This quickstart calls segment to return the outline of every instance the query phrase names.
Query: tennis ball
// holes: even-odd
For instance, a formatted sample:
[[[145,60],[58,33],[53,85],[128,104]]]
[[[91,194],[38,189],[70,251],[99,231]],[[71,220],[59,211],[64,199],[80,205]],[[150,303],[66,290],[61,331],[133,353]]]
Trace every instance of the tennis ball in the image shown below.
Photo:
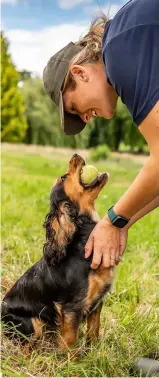
[[[83,166],[81,174],[81,179],[84,185],[85,184],[90,184],[98,177],[99,173],[98,171],[94,166],[90,165],[87,165]]]

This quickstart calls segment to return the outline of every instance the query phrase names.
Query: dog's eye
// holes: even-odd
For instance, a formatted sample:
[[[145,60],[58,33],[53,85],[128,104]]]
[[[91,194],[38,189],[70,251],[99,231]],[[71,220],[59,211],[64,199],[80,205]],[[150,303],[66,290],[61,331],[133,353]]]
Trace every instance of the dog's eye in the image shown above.
[[[67,174],[66,174],[62,176],[61,177],[62,182],[64,182],[65,178],[66,180]]]

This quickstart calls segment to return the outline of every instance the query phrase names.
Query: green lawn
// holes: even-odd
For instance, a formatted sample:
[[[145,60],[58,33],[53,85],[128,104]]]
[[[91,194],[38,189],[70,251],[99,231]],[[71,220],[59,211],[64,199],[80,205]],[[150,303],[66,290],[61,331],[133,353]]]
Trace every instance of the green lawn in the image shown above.
[[[81,326],[81,335],[79,343],[83,357],[80,361],[71,363],[69,353],[67,356],[59,355],[47,335],[35,345],[30,354],[26,354],[21,345],[16,345],[11,341],[4,337],[2,352],[2,368],[3,376],[12,377],[34,377],[38,376],[55,377],[118,377],[129,376],[129,372],[132,362],[139,357],[155,351],[159,341],[159,300],[158,296],[159,290],[159,212],[155,210],[130,229],[128,244],[123,260],[118,267],[112,292],[105,301],[105,305],[102,311],[101,332],[100,340],[92,345],[89,350],[85,348],[85,325]],[[3,181],[2,190],[2,241],[3,245],[2,262],[2,288],[4,293],[25,270],[42,256],[42,250],[45,237],[42,225],[49,208],[49,192],[56,178],[66,171],[68,160],[61,157],[59,153],[46,156],[24,152],[18,151],[3,151],[3,158],[2,177]],[[141,166],[131,160],[120,159],[114,160],[113,159],[97,164],[100,171],[108,171],[110,175],[109,182],[100,194],[96,204],[97,210],[102,218],[110,206],[115,203],[129,186],[141,168]]]

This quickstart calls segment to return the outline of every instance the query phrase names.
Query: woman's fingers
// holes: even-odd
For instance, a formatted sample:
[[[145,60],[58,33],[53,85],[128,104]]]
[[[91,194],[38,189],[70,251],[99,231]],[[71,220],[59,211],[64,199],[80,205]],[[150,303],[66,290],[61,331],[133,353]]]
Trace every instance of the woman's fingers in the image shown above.
[[[106,268],[113,266],[119,263],[121,254],[120,244],[122,249],[125,242],[125,235],[120,235],[120,230],[113,226],[106,215],[103,220],[99,221],[90,236],[86,244],[85,249],[85,258],[89,257],[93,250],[93,257],[91,267],[92,269],[96,269],[101,264]]]
[[[106,268],[110,267],[111,264],[110,255],[109,253],[105,253],[103,254],[102,265],[105,269]]]
[[[128,230],[125,226],[124,228],[120,230],[120,234],[119,245],[119,256],[121,257],[126,248],[128,235]]]
[[[85,246],[85,258],[88,258],[91,254],[92,253],[94,240],[93,239],[93,234],[91,233],[87,242]]]
[[[119,247],[118,249],[118,244],[114,243],[114,246],[111,245],[108,251],[110,255],[110,265],[113,266],[115,265],[117,260],[118,260],[118,251]]]
[[[119,262],[120,254],[120,244],[116,250],[115,260],[116,266]]]
[[[118,260],[117,254],[116,252],[114,256],[114,254],[112,255],[110,251],[110,265],[112,266],[116,265],[116,264]]]
[[[102,257],[102,253],[98,248],[96,249],[94,245],[95,250],[94,248],[94,251],[93,258],[91,266],[92,269],[96,269],[101,263]]]

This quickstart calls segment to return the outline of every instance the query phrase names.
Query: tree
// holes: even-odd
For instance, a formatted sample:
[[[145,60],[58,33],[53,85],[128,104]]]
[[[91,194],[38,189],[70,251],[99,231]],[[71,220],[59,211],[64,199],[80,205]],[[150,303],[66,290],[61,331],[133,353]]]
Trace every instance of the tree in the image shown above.
[[[90,147],[96,146],[100,144],[106,143],[112,150],[118,151],[120,143],[123,139],[124,135],[123,128],[124,124],[126,124],[128,120],[130,121],[128,113],[120,100],[119,99],[117,109],[112,119],[110,120],[100,117],[94,119],[93,124],[94,122],[94,127],[93,127],[90,135],[89,144]]]
[[[19,71],[19,76],[21,81],[23,81],[31,78],[32,72],[27,70],[21,70],[23,71]]]
[[[117,108],[115,113],[112,119],[108,120],[100,117],[93,119],[93,126],[90,133],[89,138],[89,144],[88,142],[89,147],[97,146],[97,145],[105,143],[112,149],[110,150],[118,151],[120,148],[120,142],[124,142],[125,145],[130,147],[132,151],[142,152],[144,147],[146,143],[144,139],[140,133],[137,128],[133,123],[130,115],[126,107],[119,98]]]
[[[31,78],[25,80],[22,88],[26,109],[26,113],[28,125],[27,134],[26,132],[25,142],[29,144],[34,144],[61,146],[60,123],[59,116],[56,107],[45,92],[43,86],[42,80],[39,78]]]
[[[7,40],[1,32],[1,70],[2,74],[1,89],[1,114],[2,134],[1,132],[2,141],[19,142],[23,140],[27,127],[23,97],[20,90],[18,86],[19,76],[9,54],[8,49],[9,45]]]
[[[29,144],[35,144],[50,145],[62,147],[81,148],[86,148],[88,145],[88,135],[90,131],[90,127],[86,127],[82,133],[75,136],[65,136],[61,128],[60,121],[59,112],[57,108],[46,93],[44,89],[42,80],[39,78],[31,78],[24,80],[22,89],[24,97],[25,102],[28,127],[25,139],[25,142]]]
[[[124,137],[123,140],[125,144],[126,145],[130,146],[130,150],[133,152],[135,152],[142,153],[144,150],[144,146],[146,145],[146,141],[142,135],[139,131],[137,126],[131,122],[130,122],[128,126],[128,128],[126,124],[123,125],[123,133]]]

